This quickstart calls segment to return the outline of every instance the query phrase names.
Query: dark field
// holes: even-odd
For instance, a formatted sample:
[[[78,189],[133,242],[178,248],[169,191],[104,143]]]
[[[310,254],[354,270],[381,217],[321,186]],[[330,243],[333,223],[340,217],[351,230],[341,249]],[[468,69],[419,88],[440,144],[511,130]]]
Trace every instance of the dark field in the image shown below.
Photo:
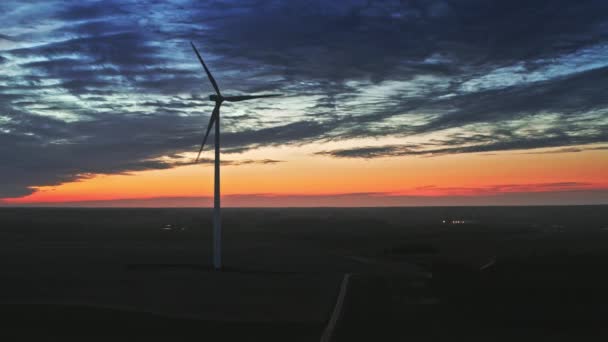
[[[209,271],[210,255],[211,209],[0,209],[0,334],[22,337],[39,337],[43,340],[130,341],[137,337],[147,341],[170,340],[184,336],[205,340],[284,341],[319,341],[332,312],[344,274],[351,274],[342,312],[333,335],[333,341],[430,341],[453,340],[484,341],[542,340],[577,341],[608,339],[608,206],[583,206],[575,207],[517,207],[293,209],[224,209],[223,214],[225,271]]]

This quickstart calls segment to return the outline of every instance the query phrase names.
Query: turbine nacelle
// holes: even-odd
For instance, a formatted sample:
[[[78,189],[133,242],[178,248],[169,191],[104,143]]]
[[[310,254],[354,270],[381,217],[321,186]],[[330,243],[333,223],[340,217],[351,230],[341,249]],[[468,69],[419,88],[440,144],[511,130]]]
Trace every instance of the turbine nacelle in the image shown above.
[[[218,102],[222,102],[224,101],[224,97],[220,95],[212,94],[214,95],[210,95],[209,98],[210,101]]]

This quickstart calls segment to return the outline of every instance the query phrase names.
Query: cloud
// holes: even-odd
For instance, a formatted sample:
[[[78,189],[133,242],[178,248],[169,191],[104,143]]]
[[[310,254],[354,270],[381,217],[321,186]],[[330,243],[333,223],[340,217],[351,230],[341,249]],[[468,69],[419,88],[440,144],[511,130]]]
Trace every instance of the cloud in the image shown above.
[[[450,147],[433,148],[434,144],[404,145],[392,145],[360,147],[316,152],[316,155],[328,156],[340,158],[362,158],[367,159],[388,157],[411,156],[439,156],[449,154],[454,154],[488,152],[519,150],[527,150],[560,146],[592,144],[600,141],[602,142],[608,139],[606,131],[597,136],[595,135],[576,137],[567,137],[558,135],[553,137],[542,137],[538,138],[517,136],[513,137],[509,140],[505,139],[495,139],[492,137],[485,137],[486,142],[470,145]],[[594,148],[565,148],[557,151],[527,152],[530,153],[553,153],[576,152],[584,150],[589,150],[606,149],[600,147]],[[474,136],[470,139],[459,137],[452,139],[452,142],[455,146],[464,141],[469,140],[480,142],[479,137]],[[442,140],[441,145],[450,145],[450,140]]]
[[[608,100],[603,91],[608,84],[608,18],[608,3],[599,0],[569,1],[516,0],[512,1],[366,1],[314,2],[299,0],[280,2],[268,0],[207,2],[189,1],[144,3],[137,1],[22,2],[7,0],[0,4],[3,32],[0,38],[2,72],[0,83],[0,196],[19,196],[33,192],[32,187],[71,181],[97,173],[119,173],[176,166],[162,157],[195,150],[212,106],[205,97],[211,89],[187,42],[196,42],[225,93],[282,92],[282,98],[244,104],[226,104],[223,111],[225,152],[240,153],[260,147],[369,137],[402,139],[404,143],[318,152],[331,157],[368,158],[572,147],[578,145],[608,142]]]
[[[11,41],[15,41],[15,38],[8,36],[9,35],[0,34],[0,39],[5,40]]]
[[[335,81],[369,76],[379,81],[398,71],[400,76],[422,69],[449,70],[457,72],[470,67],[492,68],[497,65],[506,65],[524,60],[544,60],[596,44],[606,38],[605,17],[599,11],[608,9],[607,5],[599,1],[574,2],[563,0],[551,3],[540,1],[485,2],[481,1],[432,1],[403,3],[395,1],[351,1],[339,3],[311,3],[307,1],[292,1],[279,4],[271,1],[231,2],[232,6],[240,6],[240,12],[226,17],[221,11],[214,16],[223,20],[212,21],[210,26],[222,34],[211,40],[210,47],[222,55],[244,56],[265,64],[286,68],[286,73],[295,76],[316,77]],[[543,30],[536,29],[542,18]],[[208,8],[193,13],[199,15]]]
[[[261,159],[257,160],[253,159],[246,159],[244,160],[221,160],[221,165],[226,166],[230,166],[253,165],[268,165],[281,163],[285,161],[270,159]],[[207,163],[211,164],[214,163],[214,159],[208,158],[200,158],[198,163]],[[182,165],[193,164],[194,162],[189,163],[177,163],[173,165]]]
[[[593,190],[598,188],[598,184],[582,182],[552,182],[550,183],[494,184],[494,185],[471,187],[446,187],[430,185],[418,187],[412,190],[390,194],[390,196],[416,195],[423,196],[469,196],[492,195],[511,193],[527,193],[550,192],[582,191],[587,190]]]
[[[364,158],[368,159],[372,158],[387,157],[416,154],[416,150],[412,150],[413,145],[387,145],[383,146],[371,146],[346,149],[340,149],[329,151],[321,151],[316,153],[317,155],[321,155],[344,158]]]
[[[608,79],[608,66],[588,71],[577,73],[573,75],[529,84],[517,85],[502,89],[496,89],[455,96],[445,100],[437,101],[432,105],[447,108],[454,108],[438,118],[420,127],[419,131],[431,131],[461,126],[467,124],[481,122],[498,122],[534,116],[547,113],[556,114],[562,114],[566,116],[581,115],[597,110],[601,110],[600,116],[605,120],[608,104],[608,99],[602,95],[602,89]]]
[[[569,147],[546,151],[542,151],[524,152],[524,154],[549,154],[570,153],[576,153],[585,151],[604,150],[608,150],[608,146],[599,146],[597,147]]]
[[[159,113],[151,115],[127,115],[121,116],[97,114],[90,120],[68,123],[56,119],[40,116],[14,115],[2,126],[10,133],[0,134],[0,155],[5,156],[0,171],[5,177],[0,180],[0,197],[14,197],[26,195],[34,191],[30,185],[55,185],[63,182],[85,178],[94,173],[103,174],[125,173],[142,170],[171,168],[183,164],[170,159],[158,159],[159,156],[175,155],[187,151],[195,151],[195,147],[200,141],[199,118],[174,116],[173,113]],[[286,142],[290,142],[288,133],[308,125],[291,125],[284,127],[276,127],[258,132],[261,137],[250,131],[239,133],[226,133],[226,146],[249,146],[265,141],[271,143],[278,143],[283,135]],[[280,163],[279,160],[269,159],[255,160],[227,160],[227,165],[264,164]]]

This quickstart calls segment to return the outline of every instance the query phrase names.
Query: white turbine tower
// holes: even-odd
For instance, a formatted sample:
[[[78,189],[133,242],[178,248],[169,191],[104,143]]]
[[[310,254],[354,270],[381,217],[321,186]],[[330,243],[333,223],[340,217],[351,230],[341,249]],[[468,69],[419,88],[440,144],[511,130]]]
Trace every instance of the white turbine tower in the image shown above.
[[[214,173],[214,201],[213,224],[213,266],[216,270],[220,270],[222,266],[221,251],[221,241],[222,237],[220,207],[220,107],[224,101],[235,102],[253,99],[269,97],[280,96],[280,94],[252,95],[234,96],[223,96],[221,93],[217,83],[207,67],[198,51],[191,41],[191,45],[195,53],[211,83],[216,93],[215,95],[210,95],[209,100],[216,102],[203,140],[195,162],[198,162],[201,153],[205,145],[206,141],[211,129],[215,125],[215,130],[214,134],[215,140],[214,144],[215,150]]]

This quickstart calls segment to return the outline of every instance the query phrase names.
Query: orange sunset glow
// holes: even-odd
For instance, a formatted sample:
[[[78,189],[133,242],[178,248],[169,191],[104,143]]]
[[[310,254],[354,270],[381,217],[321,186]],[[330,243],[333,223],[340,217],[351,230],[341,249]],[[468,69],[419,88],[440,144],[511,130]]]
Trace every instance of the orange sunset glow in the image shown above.
[[[226,155],[225,160],[237,160],[255,158],[270,154],[282,161],[276,163],[266,164],[227,165],[223,167],[222,194],[227,197],[235,196],[260,195],[283,199],[284,206],[315,206],[319,197],[351,194],[372,193],[381,205],[382,199],[401,196],[418,196],[436,198],[447,196],[464,196],[495,195],[503,193],[533,193],[537,192],[607,190],[608,159],[604,150],[591,150],[575,153],[554,153],[532,154],[517,151],[503,152],[496,154],[464,154],[436,157],[418,157],[380,158],[373,161],[354,159],[341,159],[311,155],[311,146],[284,148],[266,148],[243,154]],[[191,198],[212,196],[212,166],[208,164],[179,166],[171,169],[142,171],[115,175],[91,175],[76,181],[53,186],[37,187],[35,192],[28,196],[5,200],[10,204],[57,203],[157,198],[156,205],[163,206],[163,198],[182,197]],[[237,202],[240,206],[256,206],[263,202],[253,199]],[[347,196],[334,203],[346,206],[358,204]],[[293,196],[306,198],[299,201],[289,201]]]

